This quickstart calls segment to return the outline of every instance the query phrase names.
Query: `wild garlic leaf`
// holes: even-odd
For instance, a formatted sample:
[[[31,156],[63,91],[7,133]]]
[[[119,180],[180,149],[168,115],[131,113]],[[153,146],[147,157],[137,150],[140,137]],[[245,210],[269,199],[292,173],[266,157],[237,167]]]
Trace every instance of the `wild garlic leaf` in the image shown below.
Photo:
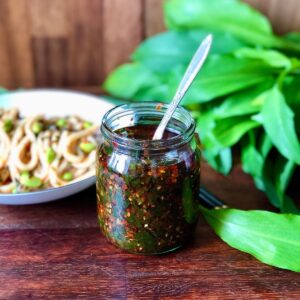
[[[217,30],[231,33],[245,42],[251,45],[259,45],[267,47],[281,46],[282,42],[272,34],[272,29],[270,23],[267,18],[260,13],[241,1],[233,0],[219,1],[221,0],[188,0],[168,0],[165,5],[165,18],[168,29],[176,29],[205,28],[213,30]]]
[[[247,173],[253,177],[254,182],[256,186],[259,190],[266,191],[265,177],[263,172],[267,156],[272,149],[273,145],[267,135],[263,132],[255,130],[251,130],[246,137],[242,140],[241,147],[241,159],[243,171]],[[278,207],[277,195],[275,200],[270,198],[271,203],[276,203],[275,206]],[[259,144],[257,148],[256,144]]]
[[[243,144],[241,150],[241,155],[242,167],[244,172],[249,174],[253,177],[261,180],[262,178],[264,162],[264,158],[262,154],[256,149],[255,144],[256,137],[254,131],[250,131]]]
[[[268,137],[265,133],[258,133],[262,136],[260,138],[257,131],[250,131],[247,137],[243,141],[241,149],[241,158],[243,170],[253,177],[256,187],[266,193],[272,205],[280,209],[281,212],[286,213],[293,213],[297,214],[300,212],[293,200],[286,195],[287,188],[294,173],[296,166],[294,162],[286,160],[284,157],[275,150],[271,152],[273,146]],[[259,139],[261,140],[260,145],[257,146]]]
[[[142,43],[135,51],[132,56],[133,61],[140,62],[153,71],[163,73],[168,72],[178,65],[182,65],[187,66],[199,45],[201,41],[211,32],[207,30],[189,30],[185,31],[168,31],[149,38]],[[211,54],[223,54],[230,53],[246,45],[244,44],[228,33],[214,32],[214,42],[212,45]]]
[[[275,207],[279,208],[282,213],[288,213],[299,214],[300,212],[299,208],[295,204],[293,200],[286,193],[287,188],[294,173],[296,166],[294,162],[288,160],[281,155],[276,151],[272,151],[266,158],[264,164],[262,177],[264,185],[264,190],[270,201]]]
[[[281,193],[285,193],[289,183],[296,168],[296,166],[294,162],[289,160],[287,161],[286,161],[283,168],[282,167],[282,171],[278,177],[278,188],[283,192]]]
[[[212,227],[218,236],[229,245],[244,252],[251,254],[259,260],[263,262],[276,267],[290,270],[300,272],[300,216],[288,214],[278,214],[265,211],[245,211],[234,209],[209,210],[201,207],[201,211],[207,221]]]
[[[237,143],[242,137],[245,134],[252,129],[260,126],[260,124],[246,117],[231,117],[233,118],[228,118],[216,121],[216,124],[213,130],[213,133],[217,140],[222,146],[226,147],[230,147]]]
[[[283,85],[282,90],[284,94],[287,103],[294,113],[295,115],[295,123],[296,131],[300,133],[300,80],[300,75],[298,74],[296,75],[287,77]]]
[[[288,76],[285,81],[283,85],[282,90],[285,96],[287,103],[293,108],[298,108],[298,111],[300,111],[298,107],[299,107],[300,103],[300,75],[298,74],[294,75],[296,76]]]
[[[295,171],[297,165],[293,161],[287,160],[280,155],[276,160],[273,168],[274,180],[274,184],[279,201],[279,208],[282,213],[290,213],[299,214],[300,212],[299,208],[295,205],[294,200],[287,195],[286,194],[288,186]]]
[[[183,104],[190,104],[207,102],[230,93],[236,92],[252,86],[272,79],[274,74],[277,72],[274,68],[268,66],[263,62],[250,59],[237,59],[234,57],[226,55],[220,56],[216,55],[210,57],[204,65],[202,69],[184,98]],[[170,75],[169,82],[170,90],[175,91],[185,71],[184,67],[180,68],[178,67]]]
[[[215,151],[211,149],[206,151],[205,149],[204,152],[204,156],[212,168],[213,168],[220,173],[224,175],[228,175],[231,170],[233,165],[233,161],[231,148],[224,148],[222,149],[218,149],[215,153]]]
[[[208,111],[203,111],[200,115],[197,120],[197,126],[196,130],[199,132],[202,145],[207,152],[210,152],[211,156],[215,156],[219,154],[220,151],[224,148],[219,141],[218,141],[213,133],[213,129],[215,128],[216,124],[214,116],[213,110],[206,110]]]
[[[262,122],[265,129],[272,142],[276,147],[281,154],[288,159],[300,164],[300,147],[298,138],[296,132],[295,127],[294,114],[290,107],[286,103],[284,96],[276,85],[272,90],[270,90],[266,98],[261,112]]]
[[[277,51],[273,50],[269,50],[250,48],[242,48],[235,51],[234,55],[238,58],[248,58],[261,60],[273,67],[280,68],[291,68],[292,66],[292,61],[285,55]]]
[[[127,99],[134,98],[137,93],[142,90],[154,87],[160,84],[161,81],[159,77],[151,71],[141,64],[137,63],[132,63],[130,64],[125,64],[119,67],[110,74],[104,83],[103,88],[108,92],[116,97]]]
[[[215,27],[219,25],[218,30],[224,30],[225,26],[233,30],[237,30],[235,27],[239,25],[247,29],[267,34],[272,34],[272,28],[270,23],[267,18],[260,13],[241,1],[231,0],[222,1],[218,0],[204,0],[200,1],[196,0],[168,0],[165,5],[165,18],[170,29],[176,26],[199,27]]]
[[[189,32],[184,32],[168,31],[149,38],[142,43],[135,51],[132,56],[133,61],[140,62],[144,64],[148,68],[157,72],[168,72],[177,65],[186,65],[189,61],[197,48],[197,41],[190,37]],[[206,35],[203,30],[203,35],[200,31],[198,35],[202,36],[199,41]]]
[[[241,116],[249,114],[258,113],[261,109],[265,96],[264,92],[270,89],[274,84],[274,79],[266,80],[266,81],[244,90],[240,91],[229,96],[223,100],[221,104],[215,107],[214,112],[216,119],[221,119],[236,116]]]
[[[291,32],[287,34],[284,37],[286,40],[295,42],[300,44],[300,33],[298,32]]]
[[[268,135],[264,132],[263,133],[259,139],[258,140],[259,146],[258,144],[258,149],[262,155],[264,159],[265,159],[270,152],[273,147],[272,141],[270,139]]]
[[[201,112],[197,120],[197,131],[199,132],[202,145],[204,149],[203,152],[205,158],[212,167],[219,172],[225,175],[229,175],[228,174],[232,168],[233,162],[231,148],[226,148],[218,142],[213,134],[213,129],[215,126],[215,122],[213,110],[212,110],[202,111]]]

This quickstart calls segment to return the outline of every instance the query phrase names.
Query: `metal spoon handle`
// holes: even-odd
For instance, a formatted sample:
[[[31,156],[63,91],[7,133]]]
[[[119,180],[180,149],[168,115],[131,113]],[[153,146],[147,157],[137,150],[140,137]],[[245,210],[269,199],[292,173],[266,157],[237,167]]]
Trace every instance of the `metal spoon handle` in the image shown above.
[[[208,55],[212,42],[212,35],[208,35],[203,41],[197,50],[190,63],[181,81],[173,99],[163,118],[155,132],[154,137],[153,135],[153,140],[157,140],[162,139],[163,135],[168,123],[172,117],[177,107],[189,88],[194,79],[200,70]]]

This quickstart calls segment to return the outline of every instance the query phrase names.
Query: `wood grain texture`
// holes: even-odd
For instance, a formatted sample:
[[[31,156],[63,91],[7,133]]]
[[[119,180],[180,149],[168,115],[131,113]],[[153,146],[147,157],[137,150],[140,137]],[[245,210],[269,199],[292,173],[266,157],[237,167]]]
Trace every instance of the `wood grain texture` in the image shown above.
[[[130,55],[142,40],[143,36],[142,20],[143,18],[143,4],[142,0],[134,0],[132,5],[128,5],[128,0],[103,0],[103,26],[106,28],[103,33],[103,38],[102,42],[104,59],[103,64],[105,76],[106,75],[123,62],[129,61]]]
[[[144,12],[145,19],[144,20],[144,26],[145,36],[148,37],[158,33],[166,30],[165,27],[163,19],[163,4],[164,0],[143,0],[145,1]]]
[[[61,37],[65,37],[68,33],[69,29],[70,21],[67,17],[67,11],[68,7],[64,1],[56,0],[47,1],[43,0],[30,0],[28,6],[30,22],[31,22],[31,36],[36,38],[40,37],[43,38],[47,37],[48,38],[55,37],[53,38]]]
[[[34,55],[34,69],[36,77],[35,83],[37,87],[43,87],[48,85],[57,87],[64,86],[68,86],[67,75],[67,56],[68,58],[67,43],[64,38],[32,38],[32,47]]]
[[[12,77],[9,48],[7,42],[3,42],[8,40],[7,30],[6,25],[4,21],[7,13],[7,7],[5,2],[1,1],[0,2],[0,67],[0,86],[10,87],[11,83],[14,81]]]
[[[0,66],[0,85],[2,81],[6,82],[9,77],[10,79],[5,86],[12,87],[16,86],[31,87],[34,85],[34,79],[32,59],[32,54],[30,44],[30,37],[28,34],[29,30],[28,13],[26,3],[22,0],[12,0],[8,1],[0,0],[0,38],[3,40],[0,40],[0,53],[1,61],[4,61],[2,70],[2,63]],[[6,53],[6,57],[3,57]]]
[[[68,0],[68,16],[70,20],[70,24],[68,39],[68,57],[66,58],[68,62],[67,75],[68,73],[68,85],[99,85],[103,79],[103,57],[102,36],[104,32],[103,21],[103,5],[102,1],[96,0]]]
[[[194,241],[184,249],[172,254],[161,256],[145,256],[128,254],[111,245],[101,234],[97,224],[95,190],[92,188],[79,195],[57,202],[40,205],[18,207],[0,206],[0,299],[82,299],[223,299],[298,299],[300,292],[299,274],[281,270],[264,265],[249,255],[231,248],[217,238],[210,228],[205,224],[204,220],[200,220]],[[265,196],[254,188],[250,178],[242,172],[240,168],[236,168],[230,176],[225,178],[211,170],[207,164],[202,164],[202,181],[206,187],[233,206],[246,209],[256,208],[269,208]]]
[[[129,60],[130,55],[143,38],[150,36],[164,30],[162,4],[164,0],[59,0],[0,0],[0,85],[7,88],[30,87],[58,87],[91,86],[100,85],[108,73],[118,65]],[[283,33],[292,30],[300,30],[300,11],[299,0],[287,0],[283,1],[275,0],[244,0],[265,13],[272,21],[276,32]]]

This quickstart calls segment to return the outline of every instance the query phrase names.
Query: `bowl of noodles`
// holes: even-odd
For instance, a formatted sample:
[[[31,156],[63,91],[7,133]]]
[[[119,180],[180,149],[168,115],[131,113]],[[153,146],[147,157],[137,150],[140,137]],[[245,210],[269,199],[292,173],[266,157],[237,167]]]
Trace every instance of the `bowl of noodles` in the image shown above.
[[[104,114],[114,105],[101,98],[81,93],[56,90],[33,90],[8,93],[0,96],[0,204],[16,205],[33,204],[41,203],[55,200],[75,194],[93,185],[95,181],[95,154],[98,141],[101,137],[98,129]]]

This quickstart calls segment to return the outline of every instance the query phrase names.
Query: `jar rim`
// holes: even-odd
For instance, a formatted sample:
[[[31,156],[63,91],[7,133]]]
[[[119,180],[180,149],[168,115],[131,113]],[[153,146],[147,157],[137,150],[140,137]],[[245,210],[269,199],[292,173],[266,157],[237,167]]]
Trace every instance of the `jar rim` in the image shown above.
[[[103,117],[100,130],[103,136],[115,143],[126,148],[137,150],[161,150],[165,148],[176,148],[189,142],[193,136],[196,127],[195,122],[190,113],[185,108],[178,106],[171,120],[179,116],[183,118],[185,122],[181,120],[175,119],[185,126],[183,132],[179,133],[172,137],[166,139],[156,140],[139,140],[122,136],[114,131],[109,123],[112,118],[118,118],[126,116],[126,113],[137,113],[145,112],[157,117],[161,120],[165,112],[170,105],[157,102],[145,102],[143,103],[132,103],[119,105],[109,110]],[[121,127],[122,128],[130,127],[134,125],[127,124],[129,125]]]

